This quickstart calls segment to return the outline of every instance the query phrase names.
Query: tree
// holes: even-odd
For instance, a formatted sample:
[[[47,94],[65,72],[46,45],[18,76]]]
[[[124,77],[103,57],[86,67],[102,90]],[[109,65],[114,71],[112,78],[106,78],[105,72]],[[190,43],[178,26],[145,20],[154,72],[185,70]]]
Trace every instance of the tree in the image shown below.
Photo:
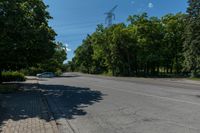
[[[114,76],[141,76],[152,76],[159,75],[162,70],[163,73],[163,70],[169,72],[170,69],[171,73],[175,71],[177,74],[181,72],[183,59],[183,41],[182,34],[184,33],[185,21],[185,15],[180,13],[175,15],[169,14],[165,16],[160,19],[156,17],[148,17],[147,12],[140,15],[129,16],[128,21],[131,23],[127,25],[123,23],[113,25],[109,27],[105,28],[101,25],[98,25],[96,31],[84,40],[82,45],[76,50],[74,59],[71,64],[78,70],[84,71],[86,72],[90,70],[90,73],[108,73]]]
[[[124,58],[123,56],[124,52],[123,48],[125,44],[124,40],[127,39],[122,37],[123,35],[123,30],[125,27],[125,25],[123,24],[116,24],[118,25],[114,25],[108,30],[111,30],[110,39],[109,38],[110,42],[109,45],[111,57],[111,65],[113,70],[113,74],[114,76],[118,76],[123,75],[123,70],[125,69],[124,66],[123,62]]]
[[[110,50],[111,51],[112,63],[114,67],[114,71],[113,75],[116,76],[131,76],[134,70],[133,66],[135,65],[136,58],[135,58],[137,46],[137,41],[135,32],[136,33],[134,28],[128,28],[122,23],[123,24],[118,24],[113,26],[111,37]]]
[[[172,73],[173,68],[174,69],[176,70],[176,73],[179,73],[183,67],[182,65],[183,63],[183,44],[184,40],[183,36],[185,27],[185,14],[178,13],[176,14],[168,14],[161,18],[163,19],[161,20],[164,28],[164,44],[163,48],[164,50],[163,59],[164,67],[166,67],[168,73],[168,69],[170,68]]]
[[[7,70],[11,69],[11,70],[15,69],[15,70],[19,69],[23,67],[31,66],[35,64],[43,62],[48,59],[51,58],[54,52],[55,45],[54,40],[56,34],[52,28],[48,26],[48,20],[52,18],[46,10],[47,6],[43,2],[42,0],[11,0],[13,1],[7,0],[0,0],[0,32],[1,30],[0,37],[0,70]]]
[[[65,68],[65,71],[74,72],[76,68],[75,64],[74,63],[73,58],[71,62],[70,60],[67,64],[64,64]]]
[[[144,14],[138,15],[129,16],[128,21],[132,23],[128,26],[131,27],[135,27],[137,31],[137,39],[138,47],[137,60],[138,68],[140,68],[140,70],[136,70],[144,73],[142,74],[147,75],[149,74],[153,75],[156,74],[156,67],[157,69],[157,73],[159,73],[160,62],[161,62],[162,57],[160,56],[162,52],[162,47],[161,49],[163,37],[163,28],[158,18],[154,17],[149,18],[146,13],[142,13]]]
[[[77,66],[80,71],[88,73],[91,73],[91,70],[93,62],[92,58],[93,50],[92,45],[91,36],[88,35],[86,39],[84,41],[83,39],[83,44],[76,49],[75,54],[75,58],[74,56],[76,66]]]
[[[189,5],[187,12],[188,12],[187,21],[187,26],[185,32],[185,39],[184,46],[185,54],[184,52],[185,62],[185,70],[190,71],[191,71],[195,74],[193,75],[196,76],[196,74],[200,69],[200,1],[196,0],[190,0],[188,1]]]
[[[99,74],[102,73],[108,73],[109,69],[108,57],[110,53],[109,50],[109,46],[107,42],[107,38],[108,36],[106,34],[106,27],[105,29],[103,25],[97,25],[96,31],[91,35],[92,37],[92,41],[93,53],[92,57],[93,63],[93,73]]]
[[[49,71],[54,72],[61,71],[61,70],[63,66],[64,61],[67,60],[67,53],[66,46],[64,46],[61,42],[57,42],[56,45],[55,49],[55,53],[53,54],[52,58],[51,58],[43,63],[38,65],[40,66],[40,68],[44,71]]]

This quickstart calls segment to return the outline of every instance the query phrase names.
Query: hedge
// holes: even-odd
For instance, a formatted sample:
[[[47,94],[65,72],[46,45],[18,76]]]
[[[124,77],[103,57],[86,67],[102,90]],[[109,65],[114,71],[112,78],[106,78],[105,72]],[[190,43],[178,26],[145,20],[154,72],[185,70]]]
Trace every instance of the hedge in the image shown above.
[[[6,72],[2,72],[2,81],[4,82],[19,81],[25,81],[25,75],[24,74],[19,72],[14,72],[8,71]]]

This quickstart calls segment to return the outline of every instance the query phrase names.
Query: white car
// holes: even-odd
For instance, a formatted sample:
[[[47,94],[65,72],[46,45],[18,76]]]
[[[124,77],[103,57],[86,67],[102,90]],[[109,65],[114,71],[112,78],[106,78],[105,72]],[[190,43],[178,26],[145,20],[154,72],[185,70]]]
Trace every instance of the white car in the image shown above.
[[[50,72],[46,72],[42,73],[35,75],[40,78],[50,78],[55,77],[54,73]]]

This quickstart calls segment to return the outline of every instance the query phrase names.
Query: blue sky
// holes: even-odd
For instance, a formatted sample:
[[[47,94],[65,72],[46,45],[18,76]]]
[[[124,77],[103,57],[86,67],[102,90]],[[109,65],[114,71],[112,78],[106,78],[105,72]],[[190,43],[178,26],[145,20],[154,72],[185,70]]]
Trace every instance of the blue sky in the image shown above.
[[[185,12],[188,5],[186,0],[43,0],[49,6],[48,10],[53,18],[49,23],[54,29],[58,35],[56,38],[56,41],[59,41],[67,45],[68,49],[68,60],[71,60],[74,54],[74,50],[80,45],[82,41],[86,36],[88,34],[94,32],[97,24],[105,24],[105,17],[104,13],[108,11],[116,5],[119,5],[115,12],[116,16],[114,23],[125,22],[129,15],[138,14],[143,12],[147,12],[151,16],[155,16],[160,17],[168,13]]]

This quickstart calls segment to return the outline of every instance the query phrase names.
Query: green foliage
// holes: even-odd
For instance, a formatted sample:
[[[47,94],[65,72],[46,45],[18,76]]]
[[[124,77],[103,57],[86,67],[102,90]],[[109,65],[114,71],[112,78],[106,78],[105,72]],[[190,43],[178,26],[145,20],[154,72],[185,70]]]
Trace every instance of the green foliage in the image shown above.
[[[38,64],[38,67],[37,67],[39,71],[45,71],[56,72],[58,68],[59,69],[62,69],[63,65],[63,63],[67,58],[67,53],[66,46],[60,42],[57,42],[56,45],[55,49],[55,53],[53,55],[49,60],[42,63]]]
[[[76,68],[74,61],[73,62],[74,58],[73,60],[68,62],[68,63],[63,65],[63,71],[68,72],[74,72]]]
[[[96,31],[85,39],[80,47],[76,50],[75,55],[72,61],[68,65],[69,68],[73,68],[73,71],[80,71],[88,73],[101,74],[111,73],[115,76],[144,76],[164,74],[173,73],[173,72],[180,73],[182,69],[183,55],[183,36],[185,24],[185,15],[180,13],[176,14],[169,14],[165,16],[160,19],[156,17],[150,17],[145,13],[139,15],[129,16],[128,20],[129,24],[125,25],[124,23],[116,24],[106,28],[101,25],[98,25]]]
[[[31,76],[35,76],[36,74],[44,72],[44,70],[42,68],[38,67],[29,67],[25,69],[22,69],[19,71],[25,75]]]
[[[80,71],[89,73],[93,73],[91,71],[93,62],[92,59],[93,51],[92,44],[91,46],[92,41],[90,36],[89,36],[83,41],[83,45],[80,46],[80,48],[79,46],[75,52],[76,56],[75,54],[75,60],[76,66],[78,66]]]
[[[200,78],[189,78],[190,80],[199,81],[200,81]]]
[[[25,69],[21,69],[20,72],[24,73],[26,75],[30,75],[34,76],[39,73],[46,72],[53,72],[58,76],[62,74],[62,71],[65,71],[65,65],[62,63],[67,59],[67,55],[66,46],[65,47],[62,43],[58,42],[56,44],[55,51],[53,55],[49,60],[45,61],[42,63],[40,63],[32,67],[29,67]]]
[[[187,20],[187,24],[185,32],[185,38],[184,47],[185,53],[184,51],[185,63],[185,67],[184,65],[185,70],[189,71],[193,71],[194,77],[196,76],[198,70],[199,71],[200,69],[200,1],[188,0],[189,6],[187,11],[188,13]]]
[[[61,69],[57,69],[55,73],[56,76],[60,76],[62,74],[62,70]]]
[[[42,0],[11,0],[13,1],[7,0],[1,0],[0,3],[0,61],[0,77],[2,70],[18,70],[29,66],[33,66],[39,63],[42,63],[51,58],[54,53],[55,46],[54,39],[56,34],[52,28],[48,24],[48,20],[52,18],[47,11],[47,7]]]
[[[161,62],[163,58],[161,53],[163,53],[162,48],[163,44],[164,46],[163,40],[164,36],[163,31],[163,27],[162,23],[159,19],[155,17],[149,18],[148,17],[146,13],[139,15],[130,16],[128,20],[132,23],[128,26],[131,27],[135,27],[136,29],[136,36],[138,47],[136,55],[136,66],[135,67],[139,67],[139,69],[137,68],[136,73],[143,73],[143,75],[150,75],[148,74],[154,75],[158,73],[159,71],[158,67],[159,68],[161,64]],[[156,71],[157,68],[157,73]]]
[[[163,61],[165,62],[163,62],[165,66],[169,65],[169,67],[171,70],[175,69],[176,71],[176,73],[180,73],[183,67],[182,65],[183,63],[183,46],[184,38],[183,36],[185,28],[186,22],[186,15],[179,13],[175,15],[171,14],[166,15],[163,17],[162,18],[162,22],[164,25],[164,38],[163,40],[165,44],[165,46],[163,47],[165,55],[163,55],[164,60]]]
[[[25,81],[25,75],[21,73],[16,71],[17,72],[6,71],[8,72],[2,72],[2,80],[3,82],[18,81]]]

